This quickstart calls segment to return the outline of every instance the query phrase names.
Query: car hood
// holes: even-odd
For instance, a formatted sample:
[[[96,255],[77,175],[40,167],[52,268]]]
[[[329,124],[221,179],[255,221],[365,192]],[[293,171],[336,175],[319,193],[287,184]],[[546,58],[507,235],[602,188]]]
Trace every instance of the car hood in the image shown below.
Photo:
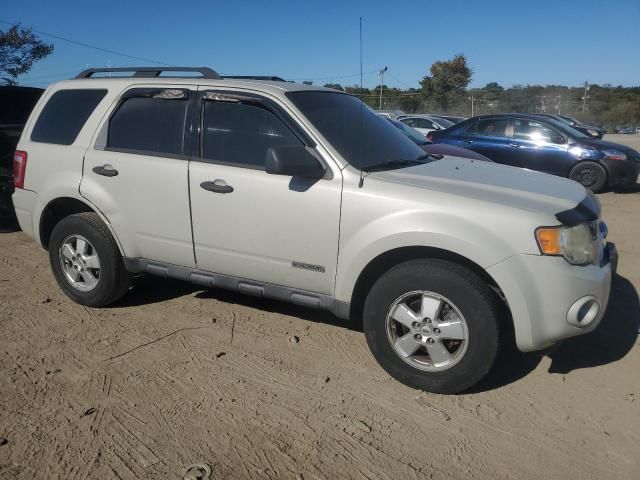
[[[431,154],[436,154],[448,156],[453,156],[478,160],[491,162],[493,161],[483,155],[471,150],[447,144],[442,144],[428,143],[420,146],[425,152]]]
[[[586,198],[586,189],[576,182],[543,173],[488,162],[465,159],[457,157],[447,157],[443,159],[412,167],[371,173],[371,177],[385,182],[442,192],[451,195],[465,196],[487,202],[510,206],[524,210],[554,215],[560,212],[574,208]]]
[[[580,139],[578,143],[582,145],[587,145],[592,147],[600,151],[607,149],[613,149],[618,150],[626,154],[627,157],[635,159],[636,161],[640,161],[640,153],[632,148],[628,146],[607,141],[603,140],[591,139]]]

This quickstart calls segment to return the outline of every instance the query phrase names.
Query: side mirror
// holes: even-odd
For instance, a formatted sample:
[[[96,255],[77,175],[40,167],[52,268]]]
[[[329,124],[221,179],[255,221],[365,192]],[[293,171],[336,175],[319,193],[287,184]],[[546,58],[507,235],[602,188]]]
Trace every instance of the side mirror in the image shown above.
[[[298,177],[317,179],[323,178],[327,168],[303,146],[293,145],[295,146],[282,146],[272,147],[268,149],[266,154],[265,171],[270,174]]]
[[[552,135],[550,138],[550,143],[557,144],[564,144],[566,143],[565,138],[561,135]]]

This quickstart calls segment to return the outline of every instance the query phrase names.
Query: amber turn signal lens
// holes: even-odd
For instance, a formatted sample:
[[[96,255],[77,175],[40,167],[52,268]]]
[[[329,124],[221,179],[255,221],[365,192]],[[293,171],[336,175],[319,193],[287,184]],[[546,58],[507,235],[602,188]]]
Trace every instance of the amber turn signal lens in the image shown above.
[[[556,255],[561,253],[560,238],[560,228],[540,228],[536,230],[536,237],[542,253],[549,255]]]

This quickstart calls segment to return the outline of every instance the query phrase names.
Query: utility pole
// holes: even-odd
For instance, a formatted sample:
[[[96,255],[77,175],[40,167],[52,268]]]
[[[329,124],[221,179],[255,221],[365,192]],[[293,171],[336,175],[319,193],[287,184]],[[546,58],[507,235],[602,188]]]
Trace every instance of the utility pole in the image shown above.
[[[475,116],[474,115],[474,96],[472,95],[470,96],[471,102],[471,117]]]
[[[388,69],[387,65],[378,71],[381,78],[380,87],[379,109],[382,110],[382,98],[383,82],[384,74]]]
[[[589,84],[585,80],[584,87],[583,106],[582,108],[583,114],[586,110],[586,105],[588,92],[590,88]]]
[[[108,59],[108,63],[107,63],[106,67],[110,69],[113,65],[111,64],[110,59]],[[109,77],[112,77],[112,72],[109,72]]]

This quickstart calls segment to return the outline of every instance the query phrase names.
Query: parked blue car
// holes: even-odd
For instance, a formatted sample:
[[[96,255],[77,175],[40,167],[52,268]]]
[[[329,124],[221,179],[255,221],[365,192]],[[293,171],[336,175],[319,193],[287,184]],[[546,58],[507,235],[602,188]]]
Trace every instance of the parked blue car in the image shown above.
[[[435,143],[445,143],[473,150],[489,158],[494,162],[543,172],[573,179],[592,191],[596,192],[608,187],[636,184],[640,168],[640,153],[630,147],[592,138],[561,122],[536,115],[518,114],[480,115],[444,130],[431,132],[426,136]]]

